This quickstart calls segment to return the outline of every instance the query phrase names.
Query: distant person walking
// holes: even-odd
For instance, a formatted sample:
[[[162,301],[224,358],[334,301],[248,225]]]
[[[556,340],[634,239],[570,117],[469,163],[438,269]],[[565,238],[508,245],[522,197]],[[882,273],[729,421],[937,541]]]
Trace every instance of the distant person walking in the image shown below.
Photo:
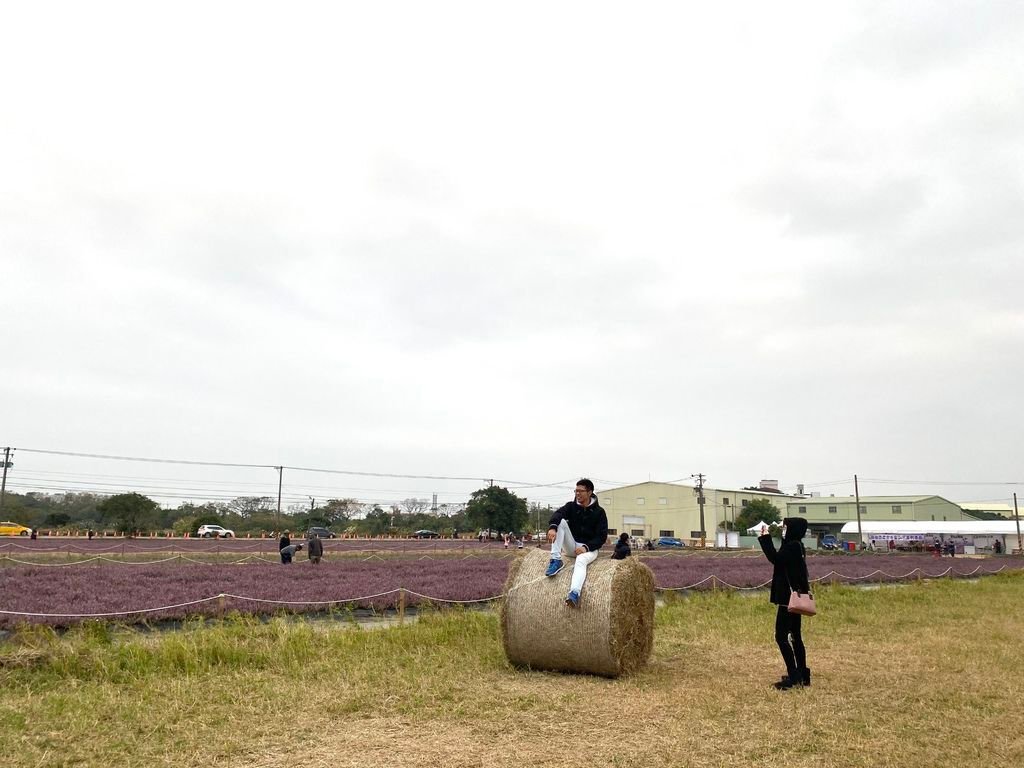
[[[279,541],[279,550],[283,549],[291,544],[290,537],[290,532],[286,530],[282,534]]]
[[[309,560],[313,564],[319,564],[323,555],[323,542],[316,533],[311,533],[307,546],[307,552]]]
[[[631,550],[628,533],[624,532],[620,534],[619,538],[614,547],[614,551],[611,559],[621,560],[631,556]]]
[[[783,541],[777,552],[771,535],[764,526],[758,541],[766,557],[773,565],[773,571],[769,601],[777,606],[775,629],[775,637],[788,673],[773,687],[784,690],[797,686],[810,686],[812,673],[806,664],[806,652],[801,633],[801,615],[788,613],[788,605],[792,589],[805,594],[810,591],[809,580],[804,547],[801,541],[807,530],[807,520],[803,518],[785,518],[783,522]]]

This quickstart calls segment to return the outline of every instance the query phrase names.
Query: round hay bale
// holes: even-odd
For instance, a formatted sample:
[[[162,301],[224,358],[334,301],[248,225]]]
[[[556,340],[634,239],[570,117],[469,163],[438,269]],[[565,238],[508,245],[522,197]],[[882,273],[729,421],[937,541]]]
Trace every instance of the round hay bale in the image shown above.
[[[535,669],[588,673],[612,678],[637,670],[646,664],[653,646],[654,604],[654,577],[650,569],[632,557],[622,560],[600,557],[589,565],[579,608],[571,608],[564,603],[570,584],[574,560],[568,557],[561,572],[552,578],[543,576],[551,554],[546,548],[529,551],[511,564],[501,612],[502,639],[506,655],[513,665]]]

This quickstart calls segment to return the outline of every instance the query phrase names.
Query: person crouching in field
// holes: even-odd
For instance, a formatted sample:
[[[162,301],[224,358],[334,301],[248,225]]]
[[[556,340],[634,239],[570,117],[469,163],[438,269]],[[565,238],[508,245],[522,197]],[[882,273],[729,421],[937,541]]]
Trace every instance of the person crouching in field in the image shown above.
[[[806,652],[801,633],[801,614],[788,613],[788,605],[792,589],[804,593],[810,592],[809,579],[804,548],[801,541],[807,530],[807,520],[802,518],[785,518],[783,522],[783,540],[780,549],[776,552],[771,535],[764,526],[758,541],[766,557],[774,565],[770,593],[770,603],[777,605],[775,629],[775,638],[786,665],[787,675],[773,685],[783,691],[797,685],[807,686],[811,685],[811,673],[806,664]]]
[[[295,553],[302,550],[303,546],[300,542],[300,544],[290,544],[280,549],[281,560],[282,564],[290,564]]]
[[[551,558],[545,574],[548,578],[556,575],[563,567],[562,555],[563,550],[575,559],[570,589],[565,601],[567,606],[578,607],[588,565],[596,559],[600,548],[606,543],[608,532],[607,516],[594,493],[594,485],[588,478],[581,478],[576,485],[574,501],[569,502],[555,512],[549,521],[548,540],[551,544]]]
[[[616,542],[612,556],[612,559],[624,559],[631,556],[631,549],[629,541],[629,534],[626,532],[622,532],[619,537],[618,541]]]
[[[312,533],[307,544],[307,552],[309,560],[313,564],[319,564],[323,554],[323,542],[316,533]]]

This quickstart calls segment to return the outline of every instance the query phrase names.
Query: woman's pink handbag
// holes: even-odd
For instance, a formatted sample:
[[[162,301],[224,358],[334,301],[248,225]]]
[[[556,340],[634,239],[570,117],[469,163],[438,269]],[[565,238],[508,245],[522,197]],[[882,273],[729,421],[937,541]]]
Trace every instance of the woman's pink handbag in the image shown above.
[[[792,590],[787,609],[789,613],[810,616],[816,615],[816,605],[812,593],[800,593]]]

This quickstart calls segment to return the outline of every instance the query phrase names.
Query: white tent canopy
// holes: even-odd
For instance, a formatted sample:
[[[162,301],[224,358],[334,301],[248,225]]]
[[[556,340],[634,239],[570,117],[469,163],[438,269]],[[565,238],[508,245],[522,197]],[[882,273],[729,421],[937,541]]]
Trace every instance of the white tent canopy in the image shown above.
[[[754,533],[760,535],[762,528],[768,528],[772,525],[778,525],[775,523],[768,523],[763,520],[746,529],[747,533]]]
[[[870,538],[871,534],[908,535],[994,536],[1017,535],[1017,520],[965,520],[961,521],[861,521],[860,530],[865,537]],[[856,535],[858,531],[858,522],[852,521],[844,524],[841,533]],[[1024,520],[1020,528],[1024,531]]]

